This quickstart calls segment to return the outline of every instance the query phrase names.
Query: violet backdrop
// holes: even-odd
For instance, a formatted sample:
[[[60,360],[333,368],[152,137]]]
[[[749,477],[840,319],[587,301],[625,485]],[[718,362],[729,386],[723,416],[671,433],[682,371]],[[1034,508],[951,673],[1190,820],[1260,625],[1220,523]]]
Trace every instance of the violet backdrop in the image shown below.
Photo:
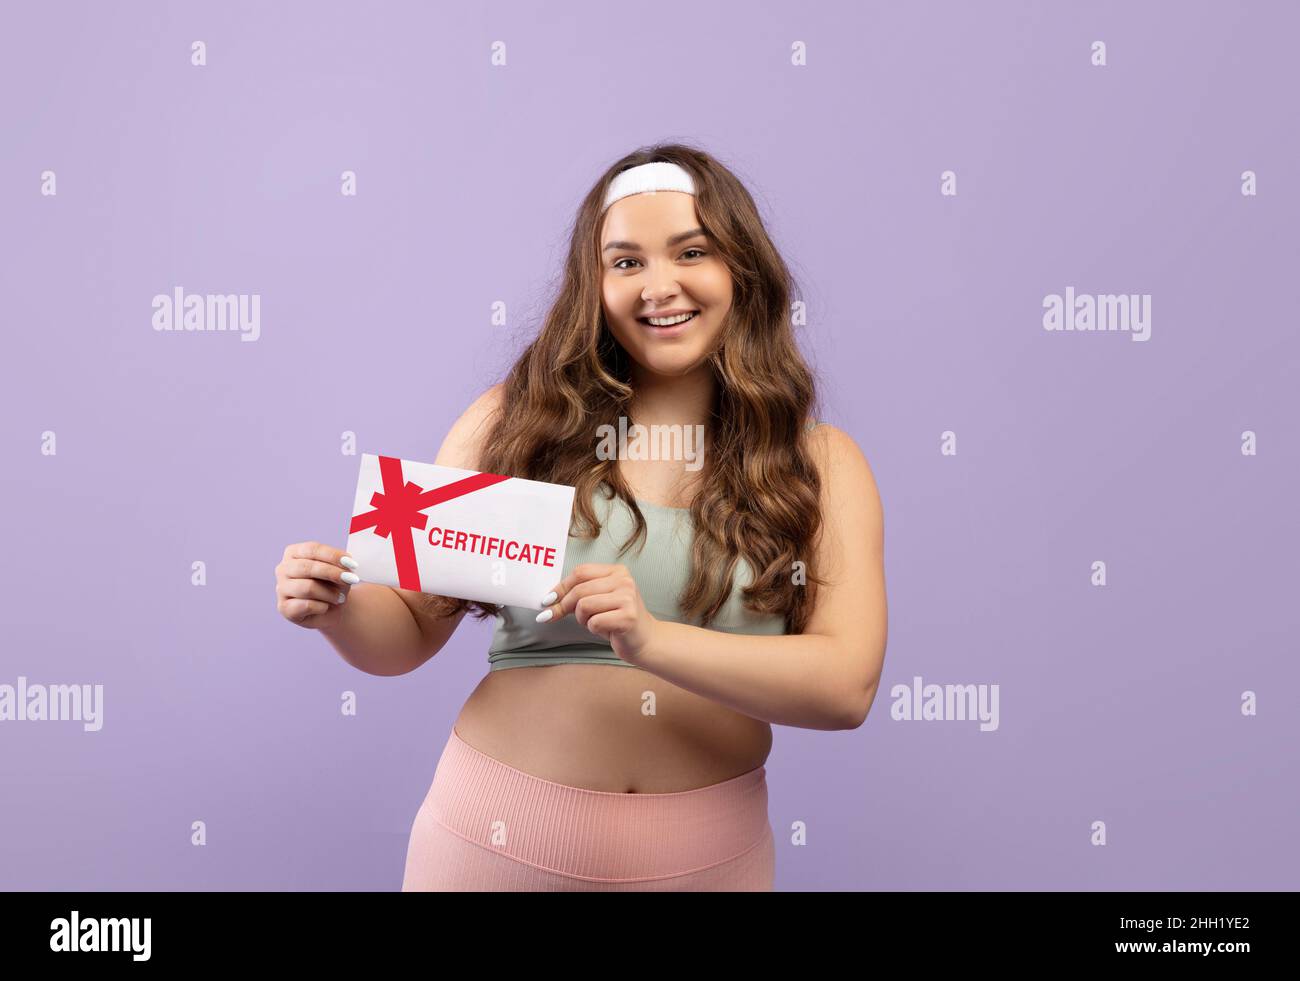
[[[343,546],[360,457],[340,453],[341,433],[355,431],[359,450],[431,461],[456,415],[506,370],[547,309],[576,205],[608,163],[639,145],[685,138],[732,165],[753,193],[809,304],[799,340],[820,377],[826,420],[851,434],[872,464],[885,508],[889,643],[881,689],[863,727],[834,733],[777,727],[768,770],[779,889],[1294,889],[1300,886],[1296,565],[1300,343],[1292,298],[1297,256],[1297,7],[1281,3],[662,3],[653,4],[51,4],[13,6],[0,33],[0,223],[4,324],[1,499],[7,518],[0,684],[104,684],[104,724],[0,721],[0,889],[398,889],[408,833],[458,708],[485,671],[491,624],[467,620],[439,656],[403,678],[367,677],[275,611],[273,570],[286,544],[311,538]],[[152,330],[152,296],[186,292],[261,294],[261,338]],[[1071,286],[1080,293],[1152,295],[1152,337],[1044,331],[1042,300]],[[890,688],[925,683],[1000,685],[999,729],[958,721],[893,721]],[[357,196],[340,195],[342,171],[357,172]],[[192,561],[206,562],[207,586],[190,585]],[[500,299],[511,322],[492,327],[489,306]],[[346,690],[357,692],[359,715],[339,714]],[[1107,586],[1089,584],[1095,560],[1107,562]],[[190,64],[192,41],[206,42],[207,65]],[[958,455],[940,454],[943,432],[957,433]],[[44,170],[56,172],[57,195],[39,193]],[[207,845],[190,844],[193,821],[206,822]],[[57,455],[39,452],[44,431],[57,433]],[[946,170],[957,174],[957,196],[939,193]],[[1258,194],[1240,193],[1245,170],[1257,173]],[[1244,431],[1257,433],[1257,455],[1240,452]]]

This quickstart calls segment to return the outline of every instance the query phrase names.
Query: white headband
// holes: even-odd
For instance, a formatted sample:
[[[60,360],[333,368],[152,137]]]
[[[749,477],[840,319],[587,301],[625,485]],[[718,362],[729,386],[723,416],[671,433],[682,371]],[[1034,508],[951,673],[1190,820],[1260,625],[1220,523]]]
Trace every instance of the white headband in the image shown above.
[[[695,195],[695,185],[690,173],[678,164],[666,162],[653,162],[633,167],[619,173],[609,184],[602,208],[602,214],[614,202],[629,195],[659,191],[679,191]]]

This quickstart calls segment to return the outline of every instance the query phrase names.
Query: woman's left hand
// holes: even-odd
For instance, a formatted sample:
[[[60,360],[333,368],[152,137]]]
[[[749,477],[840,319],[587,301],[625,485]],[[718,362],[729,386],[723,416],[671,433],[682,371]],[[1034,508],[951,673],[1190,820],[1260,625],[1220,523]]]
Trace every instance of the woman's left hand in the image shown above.
[[[543,597],[543,601],[552,603],[537,616],[538,622],[553,622],[570,613],[591,632],[606,639],[619,657],[630,664],[636,664],[658,630],[660,622],[649,613],[643,602],[636,584],[625,566],[588,563],[576,566],[554,589],[555,597]]]

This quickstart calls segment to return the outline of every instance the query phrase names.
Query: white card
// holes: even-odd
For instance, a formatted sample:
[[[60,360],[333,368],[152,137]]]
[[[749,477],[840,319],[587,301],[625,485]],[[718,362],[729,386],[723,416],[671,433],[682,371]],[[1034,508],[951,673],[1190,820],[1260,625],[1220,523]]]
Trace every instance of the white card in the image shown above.
[[[560,581],[569,533],[575,487],[485,473],[363,453],[346,549],[358,562],[360,580],[467,600],[541,610],[541,598]]]

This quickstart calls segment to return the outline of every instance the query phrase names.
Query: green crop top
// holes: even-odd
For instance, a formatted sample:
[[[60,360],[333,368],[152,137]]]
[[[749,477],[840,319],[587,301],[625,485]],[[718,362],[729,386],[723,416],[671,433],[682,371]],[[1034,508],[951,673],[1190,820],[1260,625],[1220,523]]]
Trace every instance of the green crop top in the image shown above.
[[[607,497],[602,485],[591,498],[602,530],[593,540],[569,536],[563,568],[556,581],[568,576],[574,567],[583,563],[624,564],[632,575],[648,611],[657,619],[684,622],[678,600],[689,578],[693,532],[689,509],[673,508],[637,499],[648,528],[643,546],[634,545],[620,557],[617,552],[633,533],[635,525],[631,511],[618,496]],[[616,655],[608,643],[579,624],[572,613],[556,622],[538,624],[535,619],[538,611],[521,607],[501,606],[489,650],[489,670],[571,663],[589,663],[631,666]],[[742,589],[753,581],[753,567],[741,557],[729,598],[708,628],[730,633],[764,635],[785,634],[784,615],[758,615],[744,608]]]

